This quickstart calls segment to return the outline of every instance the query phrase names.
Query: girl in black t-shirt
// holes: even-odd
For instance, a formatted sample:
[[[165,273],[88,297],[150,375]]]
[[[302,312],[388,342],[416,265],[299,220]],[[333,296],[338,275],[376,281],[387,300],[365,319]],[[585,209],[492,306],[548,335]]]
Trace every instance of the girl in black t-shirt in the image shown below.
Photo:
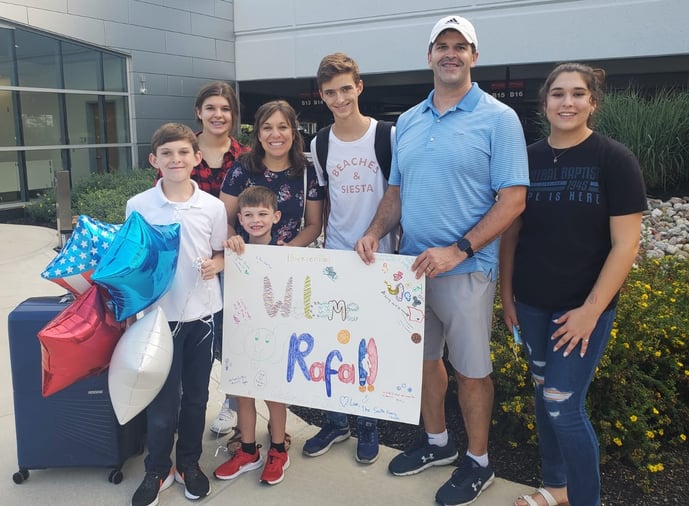
[[[544,487],[528,496],[520,496],[514,506],[555,505],[569,502],[572,506],[600,506],[600,483],[598,441],[585,409],[585,398],[594,373],[607,344],[614,319],[618,292],[630,269],[638,251],[642,213],[648,206],[638,160],[624,145],[592,131],[591,120],[602,99],[603,72],[575,62],[558,65],[549,75],[541,91],[541,103],[550,127],[550,136],[528,147],[530,183],[525,211],[502,236],[500,256],[500,287],[506,325],[521,332],[536,390],[535,404]]]

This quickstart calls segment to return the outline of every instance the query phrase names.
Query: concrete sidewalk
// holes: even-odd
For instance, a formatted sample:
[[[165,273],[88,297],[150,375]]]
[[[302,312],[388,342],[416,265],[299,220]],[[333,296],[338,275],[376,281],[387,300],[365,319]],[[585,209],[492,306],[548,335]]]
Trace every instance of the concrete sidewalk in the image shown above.
[[[17,505],[128,505],[143,476],[143,455],[128,459],[123,468],[124,479],[118,486],[108,482],[109,468],[58,468],[30,471],[30,479],[19,485],[12,482],[12,475],[18,471],[16,453],[16,438],[7,319],[9,313],[21,302],[29,297],[64,294],[64,290],[55,284],[41,279],[40,274],[56,254],[53,249],[58,241],[56,230],[39,227],[0,224],[0,357],[0,447],[4,449],[0,467],[0,503],[13,506]],[[353,458],[357,442],[353,438],[332,448],[326,455],[316,458],[303,457],[301,451],[304,441],[317,432],[318,428],[308,424],[288,411],[287,431],[292,435],[291,465],[283,482],[273,488],[258,483],[259,472],[250,472],[231,482],[211,479],[212,494],[200,503],[211,505],[241,504],[282,506],[319,504],[340,505],[366,504],[429,505],[434,503],[435,490],[449,477],[453,467],[433,468],[415,476],[399,478],[388,474],[387,463],[398,451],[382,446],[380,460],[371,466],[358,465]],[[480,506],[513,505],[514,498],[532,488],[497,478],[473,505]],[[208,475],[225,460],[224,439],[217,440],[208,431],[200,465]],[[217,412],[225,395],[219,390],[219,368],[215,367],[212,376],[207,425]],[[174,485],[160,495],[160,505],[189,505],[181,485]],[[264,402],[257,402],[261,418],[258,424],[258,440],[267,448],[269,441],[266,429],[266,411]]]

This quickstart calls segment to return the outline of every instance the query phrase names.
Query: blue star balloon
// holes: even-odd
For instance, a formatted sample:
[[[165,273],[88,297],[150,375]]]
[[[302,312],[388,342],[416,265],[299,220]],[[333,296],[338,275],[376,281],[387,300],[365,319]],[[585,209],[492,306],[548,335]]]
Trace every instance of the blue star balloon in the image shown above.
[[[91,277],[94,282],[106,288],[111,297],[117,321],[122,321],[146,308],[163,296],[170,286],[176,270],[180,239],[180,224],[162,225],[151,225],[135,210],[128,218],[117,233],[109,250],[99,263]]]

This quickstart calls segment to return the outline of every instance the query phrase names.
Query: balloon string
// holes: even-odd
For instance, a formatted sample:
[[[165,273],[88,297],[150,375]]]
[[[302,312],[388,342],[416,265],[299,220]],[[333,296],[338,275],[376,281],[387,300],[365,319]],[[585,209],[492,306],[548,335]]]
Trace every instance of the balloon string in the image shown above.
[[[212,338],[215,334],[215,321],[213,317],[212,298],[212,290],[209,283],[214,281],[218,283],[217,274],[215,278],[205,281],[206,291],[206,305],[209,310],[209,315],[199,319],[204,323],[209,326],[209,330],[201,340],[199,344],[205,340],[210,335]],[[181,327],[184,322],[184,315],[188,307],[192,294],[194,293],[200,282],[203,282],[202,278],[198,277],[195,284],[188,293],[183,306],[182,311],[174,329],[172,331],[172,337],[175,338]],[[211,356],[213,352],[211,346]]]

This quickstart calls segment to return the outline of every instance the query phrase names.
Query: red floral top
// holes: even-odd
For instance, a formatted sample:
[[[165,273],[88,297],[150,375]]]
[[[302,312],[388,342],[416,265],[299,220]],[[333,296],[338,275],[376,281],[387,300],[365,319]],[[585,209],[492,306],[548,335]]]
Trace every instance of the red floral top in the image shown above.
[[[201,163],[193,168],[190,178],[197,182],[200,189],[218,198],[220,191],[226,173],[240,155],[246,152],[250,151],[250,147],[242,145],[232,136],[229,150],[224,155],[221,167],[217,168],[210,168],[205,159],[202,159]],[[156,182],[162,175],[159,170],[156,176]],[[196,135],[201,135],[199,131]]]

